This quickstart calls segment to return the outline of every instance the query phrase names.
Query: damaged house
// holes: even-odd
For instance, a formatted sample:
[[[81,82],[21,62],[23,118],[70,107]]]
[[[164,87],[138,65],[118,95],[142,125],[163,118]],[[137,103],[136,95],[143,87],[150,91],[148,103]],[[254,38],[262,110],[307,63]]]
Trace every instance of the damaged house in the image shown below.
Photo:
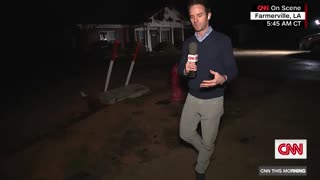
[[[144,18],[139,22],[131,24],[123,24],[125,23],[117,24],[78,24],[78,26],[84,34],[86,38],[85,46],[89,46],[94,43],[101,41],[113,42],[118,39],[122,48],[125,48],[128,43],[133,41],[135,42],[140,41],[148,52],[151,52],[159,43],[163,42],[167,42],[176,45],[184,41],[184,38],[188,36],[192,32],[192,28],[189,20],[174,8],[165,7],[151,15]]]

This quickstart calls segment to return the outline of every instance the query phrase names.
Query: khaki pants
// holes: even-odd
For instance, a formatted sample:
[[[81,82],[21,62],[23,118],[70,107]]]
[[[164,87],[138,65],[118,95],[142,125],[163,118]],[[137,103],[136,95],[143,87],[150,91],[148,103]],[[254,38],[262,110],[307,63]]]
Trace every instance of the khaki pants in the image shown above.
[[[223,108],[224,100],[224,96],[220,97],[211,99],[199,99],[189,94],[188,93],[183,109],[180,122],[180,137],[185,141],[193,145],[198,152],[197,163],[195,169],[198,173],[205,173],[209,165],[211,157],[214,151],[214,145],[218,131],[220,119],[224,112],[224,106]],[[202,137],[196,132],[197,126],[201,121],[201,125]]]

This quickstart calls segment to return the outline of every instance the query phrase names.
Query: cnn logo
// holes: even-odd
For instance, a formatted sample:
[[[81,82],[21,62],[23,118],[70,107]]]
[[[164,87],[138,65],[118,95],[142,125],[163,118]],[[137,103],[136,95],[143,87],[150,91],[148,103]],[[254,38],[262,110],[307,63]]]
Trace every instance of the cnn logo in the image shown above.
[[[303,139],[276,139],[275,142],[275,159],[307,159],[307,140]]]

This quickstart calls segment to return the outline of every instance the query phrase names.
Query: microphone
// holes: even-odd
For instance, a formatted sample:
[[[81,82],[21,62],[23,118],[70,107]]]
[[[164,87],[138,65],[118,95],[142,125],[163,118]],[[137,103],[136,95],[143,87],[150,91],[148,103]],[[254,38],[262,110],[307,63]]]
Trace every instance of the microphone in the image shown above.
[[[197,47],[198,46],[197,43],[193,42],[192,41],[189,45],[189,51],[188,58],[188,62],[192,62],[196,64],[198,60]],[[188,76],[190,78],[195,78],[196,74],[196,71],[189,71]]]

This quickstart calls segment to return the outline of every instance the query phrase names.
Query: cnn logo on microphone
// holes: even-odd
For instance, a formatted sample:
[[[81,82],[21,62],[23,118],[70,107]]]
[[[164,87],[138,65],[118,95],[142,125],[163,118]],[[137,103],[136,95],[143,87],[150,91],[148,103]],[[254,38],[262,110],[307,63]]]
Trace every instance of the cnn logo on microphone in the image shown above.
[[[305,139],[276,139],[275,142],[275,159],[307,159],[307,140]]]

